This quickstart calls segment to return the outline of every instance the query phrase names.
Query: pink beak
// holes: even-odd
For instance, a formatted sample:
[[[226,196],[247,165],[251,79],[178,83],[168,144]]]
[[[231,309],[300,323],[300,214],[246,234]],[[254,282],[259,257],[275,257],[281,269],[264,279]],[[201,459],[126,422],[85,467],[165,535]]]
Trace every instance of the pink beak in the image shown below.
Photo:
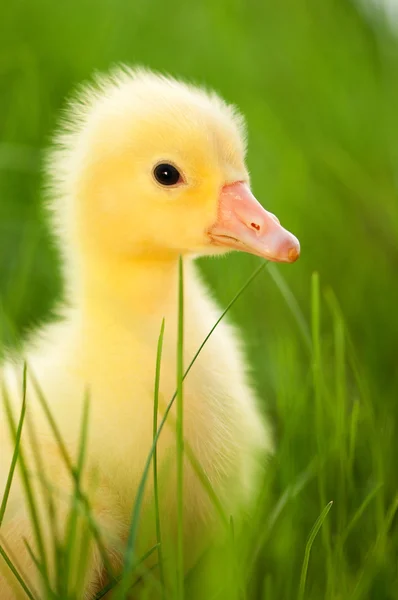
[[[293,262],[297,260],[300,254],[300,244],[296,237],[281,226],[277,217],[264,209],[252,194],[247,184],[239,181],[222,187],[219,199],[217,220],[208,232],[213,244],[254,254],[275,262]]]

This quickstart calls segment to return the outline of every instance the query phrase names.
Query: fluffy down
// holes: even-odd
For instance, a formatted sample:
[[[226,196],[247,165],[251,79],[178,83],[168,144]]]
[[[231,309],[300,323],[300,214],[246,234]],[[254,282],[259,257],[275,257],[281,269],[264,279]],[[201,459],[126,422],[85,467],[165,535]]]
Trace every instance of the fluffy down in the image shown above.
[[[185,287],[185,336],[184,359],[187,365],[221,312],[196,271],[194,256],[221,253],[229,248],[213,244],[207,232],[217,218],[220,189],[235,182],[249,183],[245,160],[245,136],[243,118],[214,94],[144,70],[121,69],[83,89],[69,106],[47,162],[49,217],[64,260],[65,301],[55,322],[39,331],[26,344],[21,360],[4,364],[1,378],[17,419],[22,397],[22,357],[28,362],[27,416],[22,445],[44,521],[48,522],[42,482],[47,482],[55,492],[60,529],[73,484],[42,411],[32,378],[38,381],[71,456],[75,461],[85,394],[90,398],[87,457],[83,483],[116,569],[121,560],[138,483],[151,445],[156,350],[161,321],[166,319],[161,374],[159,419],[175,390],[179,255],[183,256]],[[247,375],[238,332],[223,321],[213,334],[187,378],[184,387],[184,432],[186,440],[227,512],[238,517],[255,499],[258,470],[271,446],[270,433],[259,412]],[[186,458],[184,480],[184,524],[187,568],[195,561],[201,549],[221,530],[207,493]],[[36,569],[27,553],[23,538],[36,545],[20,479],[16,475],[0,536],[29,580],[40,587]],[[176,519],[175,416],[173,410],[160,438],[158,452],[162,523],[166,543],[172,553]],[[148,480],[139,546],[142,552],[154,543],[152,476]],[[0,413],[1,458],[0,492],[4,487],[13,450],[3,404]],[[162,187],[153,176],[154,166],[162,161],[177,166],[183,177],[182,185]],[[103,565],[93,544],[85,585],[88,598],[103,580]],[[12,589],[4,563],[0,571],[0,598],[6,600],[18,597],[16,587]],[[30,431],[33,425],[43,463],[41,473],[33,459]],[[44,544],[52,544],[49,525]]]

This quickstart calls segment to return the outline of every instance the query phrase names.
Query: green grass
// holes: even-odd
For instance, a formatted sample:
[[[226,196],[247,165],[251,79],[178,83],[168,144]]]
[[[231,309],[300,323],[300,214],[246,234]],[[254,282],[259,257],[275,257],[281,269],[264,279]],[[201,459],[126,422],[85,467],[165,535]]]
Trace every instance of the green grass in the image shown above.
[[[398,322],[397,318],[398,214],[397,168],[398,154],[398,43],[381,18],[369,19],[350,0],[259,2],[237,0],[201,3],[109,0],[56,2],[24,0],[0,5],[0,307],[0,345],[17,347],[23,333],[47,317],[62,289],[58,258],[43,220],[41,160],[65,98],[75,86],[97,69],[105,69],[115,62],[141,63],[207,84],[238,104],[247,117],[249,129],[249,163],[254,191],[261,202],[299,237],[302,247],[301,261],[292,266],[267,265],[230,309],[230,317],[241,327],[257,391],[275,427],[277,453],[270,463],[260,503],[243,540],[231,542],[237,565],[228,582],[231,597],[244,598],[326,600],[391,600],[398,597],[397,456],[398,377],[397,360]],[[226,306],[259,262],[253,257],[236,254],[222,260],[202,260],[201,266],[222,307]],[[84,567],[85,546],[102,541],[79,483],[80,468],[63,455],[74,485],[68,538],[53,544],[60,562],[72,560],[75,519],[85,522],[85,540],[75,562]],[[59,577],[57,593],[66,587],[71,599],[81,585],[82,568],[67,581]],[[133,515],[127,569],[140,563],[134,552],[139,513]],[[310,548],[309,535],[316,520],[331,500],[333,506]],[[34,550],[38,565],[46,572],[46,552]],[[147,468],[153,463],[156,436]],[[303,584],[303,563],[309,559]],[[32,495],[31,510],[35,518],[35,499]],[[219,580],[226,581],[220,564]]]
[[[333,502],[334,501],[330,501],[324,509],[321,514],[318,518],[313,527],[310,533],[309,538],[305,550],[303,565],[301,573],[299,588],[299,594],[298,596],[299,600],[303,600],[305,596],[305,587],[308,570],[311,549],[315,539],[326,518],[328,513],[332,506]]]
[[[184,439],[183,418],[184,412],[183,391],[184,369],[183,359],[184,339],[184,308],[183,261],[180,256],[179,263],[179,285],[178,308],[178,327],[177,350],[177,385],[176,410],[177,414],[176,423],[177,476],[177,596],[177,600],[183,600],[184,596],[184,533],[183,524],[184,502],[183,492],[184,486]]]
[[[153,438],[154,442],[153,457],[153,486],[156,532],[156,537],[158,549],[159,579],[163,590],[165,590],[165,584],[163,558],[162,537],[161,533],[160,512],[159,486],[158,477],[157,446],[155,438],[156,438],[158,427],[159,394],[160,382],[160,374],[163,343],[165,325],[165,321],[163,318],[159,335],[156,360],[155,380],[154,391],[153,424]],[[165,593],[163,593],[161,597],[165,598]]]

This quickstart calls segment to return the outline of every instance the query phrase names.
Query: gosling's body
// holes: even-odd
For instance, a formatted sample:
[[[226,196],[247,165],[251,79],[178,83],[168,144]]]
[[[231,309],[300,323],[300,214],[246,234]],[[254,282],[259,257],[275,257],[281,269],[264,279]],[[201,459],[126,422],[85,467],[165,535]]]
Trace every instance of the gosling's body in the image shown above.
[[[58,139],[59,147],[50,155],[51,203],[55,232],[63,254],[67,301],[60,321],[46,327],[26,345],[28,420],[33,422],[44,461],[44,477],[65,497],[73,486],[37,399],[29,372],[37,379],[72,457],[76,457],[84,397],[88,394],[90,407],[84,489],[96,489],[89,494],[95,516],[104,532],[104,539],[115,566],[120,563],[138,485],[151,446],[156,352],[162,318],[165,322],[160,385],[160,419],[176,388],[176,367],[179,255],[184,256],[184,362],[187,367],[220,313],[196,271],[192,256],[219,253],[231,238],[224,234],[225,224],[217,202],[234,202],[239,195],[228,186],[235,181],[249,204],[248,233],[253,236],[253,252],[279,260],[291,261],[291,240],[273,216],[255,206],[245,187],[248,177],[244,162],[243,124],[236,112],[215,96],[148,73],[125,71],[101,82],[97,90],[86,91],[69,113],[69,123]],[[271,446],[270,433],[258,409],[248,379],[237,333],[223,321],[212,335],[184,383],[184,437],[228,515],[239,515],[254,501],[259,468]],[[192,565],[198,552],[217,530],[217,519],[207,491],[186,459],[184,477],[184,522],[186,565]],[[166,541],[174,539],[176,514],[175,410],[160,437],[158,450],[161,509]],[[31,524],[18,478],[13,487],[1,533],[30,581],[37,581],[37,572],[25,549],[23,536],[33,543]],[[2,376],[17,418],[22,392],[22,365],[5,364]],[[181,170],[179,182],[167,189],[153,179],[153,165],[166,160]],[[12,450],[4,414],[0,418],[2,449],[0,484],[4,487]],[[85,586],[89,596],[99,582],[103,565],[98,552],[93,548]],[[261,246],[263,222],[284,237],[272,239],[263,251]],[[154,540],[154,527],[142,528],[139,547],[145,551]],[[0,598],[6,600],[17,597],[4,578],[4,564],[0,576]],[[152,476],[148,477],[144,513],[152,506]],[[43,493],[34,464],[29,462],[36,491]],[[30,453],[26,429],[22,439],[28,461]],[[210,227],[216,220],[219,228],[212,238]],[[59,499],[60,514],[68,503]],[[245,222],[240,208],[239,227]]]
[[[141,305],[143,288],[129,298],[131,313],[120,313],[117,298],[105,307],[97,303],[90,312],[93,321],[78,309],[69,310],[64,321],[45,330],[37,348],[27,355],[27,365],[39,382],[71,455],[76,456],[85,390],[89,390],[90,414],[88,437],[88,473],[94,467],[98,490],[92,499],[94,512],[111,543],[122,549],[126,539],[137,488],[152,441],[154,379],[157,341],[163,315],[166,321],[162,359],[160,397],[163,407],[169,402],[176,388],[176,349],[177,262],[157,299],[151,298]],[[225,324],[221,324],[207,343],[184,384],[184,435],[221,501],[228,515],[248,507],[257,481],[260,450],[269,450],[270,439],[256,408],[253,394],[246,380],[244,364],[235,332]],[[185,365],[189,362],[221,312],[209,299],[193,265],[185,264]],[[188,464],[184,479],[184,494],[187,564],[191,565],[195,557],[195,536],[200,549],[211,539],[211,530],[217,528],[208,494]],[[162,514],[167,515],[166,527],[176,522],[175,424],[174,411],[159,440],[159,464]],[[28,377],[28,412],[35,415],[35,429],[49,467],[46,478],[65,492],[70,492],[69,478]],[[18,486],[7,511],[11,518],[6,524],[13,526],[17,519],[24,535],[31,530]],[[22,367],[7,366],[6,383],[18,408],[22,393]],[[87,582],[90,592],[94,589],[102,567],[100,558],[96,555]],[[11,459],[8,452],[2,462],[2,478]],[[152,495],[153,480],[150,476],[147,483],[148,499]],[[154,543],[152,530],[141,547]],[[22,543],[16,541],[20,557]],[[209,538],[202,538],[207,526]],[[116,568],[121,562],[115,557]]]

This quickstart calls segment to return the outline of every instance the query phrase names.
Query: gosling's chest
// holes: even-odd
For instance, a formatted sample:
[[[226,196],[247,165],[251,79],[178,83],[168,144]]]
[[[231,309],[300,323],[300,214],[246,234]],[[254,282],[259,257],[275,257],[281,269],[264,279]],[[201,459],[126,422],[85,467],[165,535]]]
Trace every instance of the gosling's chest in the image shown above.
[[[130,499],[134,495],[153,443],[155,374],[156,356],[153,357],[152,367],[148,368],[141,355],[133,368],[124,370],[119,367],[119,376],[113,379],[104,373],[101,382],[97,381],[95,405],[92,415],[91,436],[92,458],[99,463],[102,469],[112,474],[114,484]],[[236,373],[231,364],[231,373],[226,372],[225,357],[221,352],[222,361],[217,359],[209,346],[191,369],[183,385],[184,436],[187,454],[197,462],[209,478],[217,483],[224,477],[228,478],[235,465],[239,444],[241,423],[239,419],[235,397],[239,391],[234,384]],[[175,471],[176,413],[176,399],[168,414],[158,442],[158,456],[160,469],[171,482]],[[176,355],[174,349],[165,345],[162,357],[159,390],[159,407],[157,422],[158,427],[176,391]],[[188,368],[189,362],[188,356],[194,356],[194,351],[186,345],[184,361]],[[110,397],[112,401],[111,405],[105,400]],[[190,489],[196,486],[191,483]]]

